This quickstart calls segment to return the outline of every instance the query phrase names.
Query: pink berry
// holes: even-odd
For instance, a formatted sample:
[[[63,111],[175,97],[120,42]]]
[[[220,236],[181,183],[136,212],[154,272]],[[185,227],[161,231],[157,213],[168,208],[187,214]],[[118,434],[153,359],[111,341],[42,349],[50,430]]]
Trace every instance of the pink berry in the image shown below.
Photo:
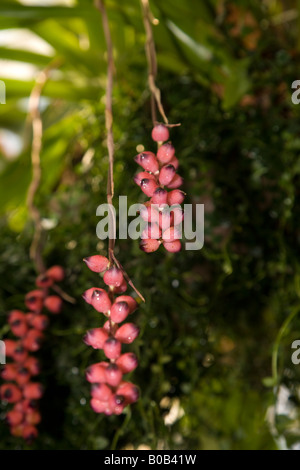
[[[120,356],[121,352],[121,342],[116,339],[111,337],[105,341],[103,348],[105,356],[109,359],[113,359],[114,360],[118,358]]]
[[[112,267],[106,271],[103,277],[103,281],[104,281],[106,285],[110,286],[117,287],[121,286],[124,280],[124,278],[122,272],[119,268],[118,268],[114,266]]]
[[[111,302],[107,292],[102,289],[95,289],[93,292],[92,296],[91,301],[92,306],[99,312],[103,313],[107,313],[110,310],[111,306]]]
[[[102,401],[95,398],[92,398],[90,402],[91,407],[95,413],[104,413],[108,415],[113,413],[110,410],[110,409],[109,405],[107,401]]]
[[[120,383],[122,379],[122,372],[120,368],[115,364],[111,363],[105,370],[105,375],[107,384],[111,385],[113,387],[117,387]]]
[[[151,222],[154,223],[159,221],[159,213],[158,206],[150,203],[152,202],[147,202],[141,207],[140,211],[140,215],[143,220],[147,222]]]
[[[163,231],[164,231],[171,227],[173,221],[173,217],[171,212],[170,212],[168,208],[160,213],[159,221],[159,225],[162,230]]]
[[[141,185],[140,186],[142,190],[148,197],[152,197],[155,191],[158,187],[157,183],[153,180],[146,178],[141,181]]]
[[[92,385],[91,393],[92,397],[96,399],[104,402],[108,401],[111,397],[112,395],[112,391],[110,387],[104,383],[96,383]]]
[[[168,203],[167,202],[168,193],[165,189],[158,187],[154,192],[152,197],[151,199],[151,203],[158,205],[159,209]]]
[[[143,239],[142,241],[141,239],[140,246],[139,244],[141,250],[147,253],[151,253],[156,252],[160,245],[160,241],[156,239]]]
[[[139,391],[137,387],[133,384],[129,382],[123,382],[118,388],[116,393],[125,397],[127,403],[129,404],[133,403],[137,401],[139,397]]]
[[[108,339],[108,333],[102,328],[96,328],[88,331],[85,336],[84,339],[85,344],[92,346],[95,349],[103,349],[105,341]]]
[[[117,359],[116,363],[120,368],[124,374],[131,372],[136,368],[138,364],[138,360],[136,355],[133,353],[127,353],[123,354]]]
[[[171,242],[163,242],[163,245],[166,250],[172,253],[175,253],[180,251],[182,247],[181,244],[180,240],[175,240]]]
[[[178,161],[177,157],[174,156],[170,161],[169,164],[171,164],[175,169],[176,171],[179,167],[179,159]]]
[[[168,128],[164,125],[163,124],[159,124],[155,126],[152,131],[152,139],[156,142],[163,142],[168,140],[169,138],[169,132]]]
[[[182,208],[178,206],[179,207],[176,207],[172,208],[173,220],[173,222],[174,226],[178,225],[179,223],[180,225],[184,218],[184,212]]]
[[[36,329],[30,329],[28,333],[24,339],[23,339],[22,343],[25,349],[29,351],[34,352],[40,349],[44,336],[42,332]]]
[[[17,365],[9,363],[11,364],[6,364],[3,368],[1,372],[1,378],[6,381],[16,380],[15,379],[17,372],[16,366]]]
[[[26,295],[25,299],[25,303],[27,307],[31,310],[35,312],[38,312],[42,310],[43,304],[43,299],[44,295],[42,291],[40,290],[33,290]]]
[[[115,395],[112,395],[109,401],[109,404],[112,411],[114,415],[120,415],[123,411],[126,405],[125,399],[123,396],[114,394]]]
[[[35,315],[31,318],[29,323],[31,327],[32,327],[38,330],[42,330],[46,329],[49,323],[49,320],[47,316],[39,314],[40,315]]]
[[[168,195],[168,203],[170,206],[180,204],[178,205],[182,204],[185,198],[185,194],[183,191],[176,189],[174,190],[169,192]]]
[[[44,306],[52,313],[55,314],[61,313],[60,312],[62,308],[62,303],[63,305],[62,299],[58,296],[53,295],[47,297],[44,302]]]
[[[131,323],[126,323],[121,326],[116,332],[115,337],[117,339],[122,343],[126,344],[130,344],[138,337],[140,330],[135,324]]]
[[[23,421],[23,416],[24,416],[22,412],[14,410],[10,410],[6,415],[6,419],[7,423],[11,426],[15,426],[19,424]]]
[[[109,261],[106,257],[99,255],[95,255],[87,258],[84,258],[83,260],[91,271],[95,272],[100,273],[104,271],[108,268],[109,262]]]
[[[161,230],[158,225],[159,224],[151,223],[143,230],[141,237],[143,239],[155,239],[159,240],[161,237]]]
[[[14,384],[3,384],[0,388],[0,397],[1,399],[6,401],[9,403],[14,403],[19,402],[22,398],[22,393],[20,389]]]
[[[155,180],[155,176],[152,174],[148,172],[144,171],[145,172],[139,172],[134,178],[134,182],[139,186],[141,185],[141,181],[144,179],[150,179]]]
[[[159,174],[159,181],[161,185],[168,185],[172,181],[175,176],[176,171],[173,165],[171,164],[169,164],[162,167]]]
[[[124,279],[121,285],[117,287],[114,287],[114,293],[122,293],[126,292],[128,285],[127,287],[127,283],[125,279]]]
[[[85,301],[89,304],[93,303],[92,302],[92,298],[94,291],[98,289],[99,288],[94,287],[92,288],[91,288],[85,291],[83,295],[82,296]]]
[[[115,303],[124,302],[125,302],[128,304],[130,311],[129,310],[130,315],[132,313],[137,309],[138,305],[138,304],[134,298],[130,296],[124,296],[124,295],[116,298]]]
[[[115,323],[120,323],[124,321],[130,313],[130,309],[128,303],[124,301],[118,301],[120,302],[115,302],[112,306],[111,310],[110,315],[111,320]]]
[[[171,159],[175,156],[175,150],[171,143],[167,143],[165,144],[164,144],[158,149],[157,154],[157,158],[160,162],[164,164],[169,163]]]
[[[53,266],[46,271],[46,274],[56,282],[59,282],[63,280],[65,276],[64,270],[61,266],[57,265],[56,265],[54,266]]]
[[[173,179],[167,186],[170,189],[176,189],[183,185],[183,178],[177,174],[176,174]]]
[[[31,375],[38,375],[40,372],[40,365],[39,361],[35,358],[31,356],[32,357],[28,357],[24,363],[24,367],[25,367],[30,371]]]
[[[174,227],[170,227],[170,228],[163,232],[162,239],[163,237],[163,241],[168,242],[172,242],[181,238],[181,234],[179,230]]]
[[[14,320],[14,321],[10,323],[12,333],[16,336],[22,338],[25,336],[28,330],[27,321],[26,323],[25,318],[24,316],[24,320]]]
[[[93,383],[105,383],[106,381],[106,376],[105,371],[108,366],[107,362],[102,361],[102,362],[94,364],[88,367],[86,371],[86,378],[88,382]]]
[[[155,173],[159,171],[159,164],[156,157],[154,153],[150,152],[143,152],[135,157],[135,160],[144,170],[149,171],[155,174]]]

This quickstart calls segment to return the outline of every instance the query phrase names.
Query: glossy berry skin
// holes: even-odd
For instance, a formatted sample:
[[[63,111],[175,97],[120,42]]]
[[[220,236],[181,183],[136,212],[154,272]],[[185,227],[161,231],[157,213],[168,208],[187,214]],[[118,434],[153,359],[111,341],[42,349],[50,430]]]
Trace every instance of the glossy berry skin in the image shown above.
[[[120,302],[115,302],[112,306],[110,313],[111,320],[115,323],[120,323],[124,321],[126,319],[130,312],[130,308],[127,302],[123,301],[118,301]]]
[[[159,187],[154,192],[151,199],[151,203],[158,205],[158,207],[159,209],[166,205],[167,203],[168,192],[164,189]]]
[[[136,369],[138,365],[138,361],[137,356],[133,353],[127,353],[123,354],[117,359],[116,363],[124,374],[131,372]]]
[[[108,333],[102,328],[96,328],[87,332],[87,333],[84,338],[84,342],[88,345],[92,346],[95,349],[103,349],[104,344],[105,342],[108,338]]]
[[[125,323],[116,331],[115,338],[117,339],[122,343],[127,344],[131,344],[138,336],[140,331],[138,327],[135,324],[131,323]]]
[[[134,182],[139,186],[140,186],[143,179],[148,179],[156,181],[155,180],[155,176],[152,174],[148,172],[144,171],[145,172],[139,172],[134,178]]]
[[[114,415],[120,415],[123,411],[126,405],[126,403],[125,398],[121,395],[119,395],[113,394],[109,401],[109,405]]]
[[[88,382],[93,383],[105,383],[106,381],[106,376],[105,371],[108,366],[108,363],[104,362],[100,362],[92,365],[87,368],[86,373],[86,378]]]
[[[110,310],[111,306],[111,302],[107,292],[102,289],[95,289],[93,292],[91,299],[91,303],[94,308],[99,312],[103,313],[107,313]]]
[[[168,140],[169,138],[169,132],[168,128],[164,125],[162,124],[158,124],[153,128],[152,133],[151,135],[153,140],[156,142],[163,142]]]
[[[109,264],[109,260],[105,257],[100,255],[95,255],[87,258],[84,258],[83,260],[91,271],[98,273],[104,272],[108,268]]]
[[[106,285],[110,286],[117,287],[121,286],[124,280],[124,278],[122,272],[119,268],[118,268],[114,266],[112,267],[106,271],[103,277],[103,281],[104,281]]]
[[[115,360],[116,359],[120,356],[121,352],[121,343],[115,338],[110,338],[105,341],[105,342],[103,346],[104,353],[107,358]]]
[[[139,396],[139,391],[137,387],[133,384],[129,382],[122,382],[118,388],[116,393],[119,395],[124,396],[126,402],[130,404],[135,402],[138,400]]]
[[[130,311],[129,313],[131,314],[138,308],[138,304],[134,298],[130,296],[129,296],[124,295],[120,296],[115,299],[115,303],[124,302],[125,302],[128,304]]]
[[[112,413],[112,412],[107,401],[102,401],[95,398],[92,398],[90,402],[91,407],[94,412],[97,413],[103,413],[107,415],[113,414]]]
[[[163,164],[169,163],[173,158],[175,155],[175,150],[172,144],[167,143],[165,144],[164,144],[158,149],[157,154],[157,159]]]
[[[182,204],[185,198],[185,193],[182,191],[177,189],[173,189],[175,190],[169,192],[168,195],[168,204],[171,206],[180,204],[178,205],[181,205]]]
[[[157,183],[153,180],[148,178],[146,178],[141,181],[141,186],[140,184],[141,189],[148,197],[152,197],[154,193],[158,187]]]
[[[106,402],[110,399],[113,393],[111,389],[107,384],[103,383],[94,383],[92,387],[91,392],[91,396],[96,399],[101,401]]]
[[[169,185],[175,176],[176,172],[175,167],[171,164],[169,164],[162,167],[159,174],[159,183],[162,185]]]
[[[150,152],[143,152],[135,157],[135,161],[145,170],[155,174],[159,171],[159,164],[157,159],[154,153]]]
[[[105,373],[106,383],[113,387],[117,387],[120,383],[122,379],[122,372],[120,368],[115,364],[111,363],[105,370]]]

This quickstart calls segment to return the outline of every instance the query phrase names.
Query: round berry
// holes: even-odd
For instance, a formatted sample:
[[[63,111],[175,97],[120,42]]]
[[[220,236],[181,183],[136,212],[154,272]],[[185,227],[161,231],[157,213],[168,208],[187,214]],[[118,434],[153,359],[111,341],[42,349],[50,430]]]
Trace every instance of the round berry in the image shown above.
[[[157,158],[161,163],[165,164],[170,162],[175,155],[175,150],[172,144],[168,143],[164,144],[158,149],[157,154]]]
[[[163,124],[159,124],[155,126],[152,131],[152,139],[156,142],[163,142],[168,140],[169,138],[169,132],[168,128],[164,125]]]
[[[122,272],[119,268],[118,268],[114,266],[112,267],[106,271],[103,277],[103,281],[104,281],[106,285],[110,286],[117,287],[121,286],[124,280],[124,278]]]

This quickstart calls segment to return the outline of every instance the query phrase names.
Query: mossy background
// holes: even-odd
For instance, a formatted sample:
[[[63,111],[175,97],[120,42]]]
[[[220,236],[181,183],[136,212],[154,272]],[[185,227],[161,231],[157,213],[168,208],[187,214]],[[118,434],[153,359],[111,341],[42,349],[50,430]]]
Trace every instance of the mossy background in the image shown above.
[[[280,328],[291,313],[300,310],[299,220],[300,144],[299,127],[300,107],[292,104],[292,83],[299,78],[299,9],[290,1],[155,0],[149,2],[159,23],[154,29],[159,69],[158,83],[170,122],[181,122],[181,127],[173,129],[171,136],[180,160],[180,172],[185,179],[186,203],[205,203],[205,245],[201,251],[184,251],[174,256],[161,250],[149,256],[139,250],[137,241],[121,240],[117,242],[116,254],[146,299],[133,318],[141,328],[141,335],[130,348],[139,356],[140,365],[130,377],[141,389],[141,400],[120,416],[110,418],[94,414],[89,405],[89,386],[84,377],[85,368],[101,356],[83,344],[82,338],[86,330],[101,323],[103,319],[80,298],[83,290],[103,282],[81,262],[84,257],[99,252],[106,255],[106,244],[96,238],[96,207],[106,199],[107,156],[104,123],[105,49],[100,16],[90,0],[77,0],[73,6],[40,6],[35,2],[0,2],[0,29],[28,29],[52,46],[52,57],[17,47],[0,46],[0,58],[33,64],[39,71],[57,56],[63,60],[59,73],[53,73],[45,88],[42,115],[45,128],[42,155],[43,179],[36,201],[44,218],[49,219],[54,227],[46,232],[44,254],[47,265],[60,264],[67,268],[63,289],[78,300],[75,306],[65,304],[61,315],[52,317],[45,343],[38,354],[43,364],[41,379],[47,390],[41,403],[43,419],[38,439],[30,448],[21,440],[11,437],[4,421],[6,406],[0,406],[0,449],[7,449],[223,449],[227,450],[296,448],[300,441],[299,414],[300,367],[291,363],[291,343],[300,337],[300,314],[295,316],[280,335]],[[0,78],[6,83],[7,103],[0,106],[0,127],[21,136],[23,144],[21,154],[12,160],[6,150],[3,130],[0,136],[0,209],[1,213],[0,262],[0,338],[9,337],[5,314],[12,308],[24,308],[24,294],[33,288],[36,275],[28,255],[33,229],[25,207],[26,193],[30,179],[30,129],[26,126],[27,102],[34,80],[7,78],[0,68]],[[115,195],[128,195],[128,204],[145,200],[131,179],[137,169],[133,158],[139,143],[153,151],[143,27],[139,2],[135,0],[106,0],[115,46],[114,128],[116,144]],[[91,150],[95,153],[89,165],[84,157]],[[273,364],[278,350],[278,368]]]

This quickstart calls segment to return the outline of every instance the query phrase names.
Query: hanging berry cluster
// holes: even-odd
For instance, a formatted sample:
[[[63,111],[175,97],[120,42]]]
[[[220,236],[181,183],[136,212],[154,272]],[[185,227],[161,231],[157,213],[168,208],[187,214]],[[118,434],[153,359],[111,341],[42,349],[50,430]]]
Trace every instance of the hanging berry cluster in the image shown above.
[[[103,289],[95,287],[88,289],[83,296],[84,300],[107,318],[103,327],[91,329],[84,338],[84,342],[95,349],[103,350],[105,357],[110,361],[104,361],[91,365],[86,372],[87,381],[92,384],[91,398],[91,407],[96,413],[113,414],[119,415],[128,404],[132,404],[138,400],[139,394],[137,387],[131,383],[123,380],[123,375],[132,371],[139,365],[136,355],[130,352],[121,353],[122,344],[131,344],[139,334],[139,329],[134,323],[124,323],[120,325],[131,314],[137,309],[137,303],[133,297],[125,295],[120,295],[115,298],[115,294],[123,294],[127,288],[127,284],[120,269],[110,263],[106,257],[98,255],[83,259],[91,271],[98,273],[104,273],[103,280],[108,287],[108,292]]]
[[[135,182],[150,199],[144,205],[140,212],[141,217],[148,224],[142,234],[140,248],[144,251],[148,253],[156,251],[162,243],[168,252],[177,252],[181,250],[181,231],[180,229],[183,218],[183,211],[180,205],[184,202],[185,193],[178,189],[183,183],[183,179],[176,173],[179,163],[175,155],[175,149],[170,142],[165,143],[169,138],[169,131],[167,127],[162,124],[157,124],[152,131],[152,139],[158,143],[158,150],[156,156],[153,152],[145,151],[139,154],[135,157],[135,161],[142,167],[144,171],[138,173],[134,178]]]
[[[50,312],[54,314],[60,313],[62,306],[62,299],[56,295],[48,295],[49,288],[64,279],[64,269],[59,266],[53,266],[43,274],[39,275],[36,280],[37,289],[29,292],[25,297],[25,304],[29,312],[25,313],[19,310],[14,310],[10,312],[8,319],[11,331],[18,340],[5,339],[6,356],[13,360],[5,365],[1,373],[1,377],[6,383],[0,387],[0,398],[4,401],[15,406],[6,414],[6,420],[10,427],[10,431],[13,436],[22,437],[29,443],[38,436],[37,426],[42,419],[39,411],[38,400],[42,397],[43,389],[42,384],[31,379],[40,373],[40,363],[31,353],[38,351],[44,338],[43,330],[48,326],[48,316],[42,313],[44,307]]]

